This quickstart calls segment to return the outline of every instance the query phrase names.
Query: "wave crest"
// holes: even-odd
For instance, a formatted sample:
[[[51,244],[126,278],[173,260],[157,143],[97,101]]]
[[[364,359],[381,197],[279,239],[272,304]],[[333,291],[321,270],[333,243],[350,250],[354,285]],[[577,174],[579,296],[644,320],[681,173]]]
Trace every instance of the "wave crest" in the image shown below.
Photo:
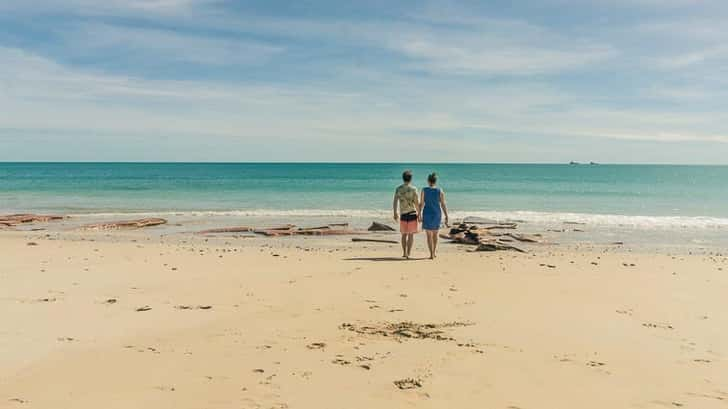
[[[468,217],[475,217],[500,221],[516,221],[544,225],[556,225],[568,223],[575,223],[600,227],[618,227],[648,229],[683,228],[715,229],[728,228],[728,218],[721,218],[702,216],[654,216],[548,212],[526,211],[453,211],[450,216],[454,221]],[[244,210],[184,211],[140,212],[108,212],[75,214],[74,217],[141,217],[150,216],[173,217],[244,217],[309,218],[336,218],[384,220],[391,218],[391,210],[381,209],[370,210],[358,209],[342,209],[338,210],[322,209],[296,209],[288,210],[266,209],[252,209]]]

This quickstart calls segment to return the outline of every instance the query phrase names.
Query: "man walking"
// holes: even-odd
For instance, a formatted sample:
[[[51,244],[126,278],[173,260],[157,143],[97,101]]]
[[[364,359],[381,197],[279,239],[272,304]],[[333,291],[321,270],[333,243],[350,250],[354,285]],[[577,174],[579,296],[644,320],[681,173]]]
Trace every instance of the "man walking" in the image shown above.
[[[414,240],[414,234],[418,232],[418,220],[419,196],[416,187],[412,186],[412,172],[407,170],[402,173],[403,184],[397,187],[394,195],[393,204],[393,214],[394,220],[400,222],[401,241],[403,252],[403,257],[409,260]]]

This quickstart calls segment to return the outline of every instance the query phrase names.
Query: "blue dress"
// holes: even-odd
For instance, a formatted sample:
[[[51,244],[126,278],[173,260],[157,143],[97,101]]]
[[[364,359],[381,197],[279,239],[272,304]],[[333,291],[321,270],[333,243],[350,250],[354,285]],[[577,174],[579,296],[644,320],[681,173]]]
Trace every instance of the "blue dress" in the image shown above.
[[[439,230],[441,223],[441,210],[440,201],[441,191],[439,187],[425,187],[422,189],[424,196],[424,205],[422,217],[422,228],[425,230]]]

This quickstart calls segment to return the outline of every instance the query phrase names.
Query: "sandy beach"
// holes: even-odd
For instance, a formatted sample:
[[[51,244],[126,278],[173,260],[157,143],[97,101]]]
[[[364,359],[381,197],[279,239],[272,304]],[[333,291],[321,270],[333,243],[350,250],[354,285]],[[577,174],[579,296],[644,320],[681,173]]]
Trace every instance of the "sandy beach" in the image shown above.
[[[7,231],[0,233],[0,311],[0,408],[446,408],[652,408],[667,407],[722,408],[728,406],[728,316],[724,302],[728,284],[728,258],[713,254],[638,254],[622,249],[544,247],[524,254],[510,252],[466,253],[461,246],[444,245],[438,260],[399,261],[397,245],[354,243],[342,238],[176,238],[98,233],[71,235]],[[425,256],[424,239],[418,235],[417,255]]]

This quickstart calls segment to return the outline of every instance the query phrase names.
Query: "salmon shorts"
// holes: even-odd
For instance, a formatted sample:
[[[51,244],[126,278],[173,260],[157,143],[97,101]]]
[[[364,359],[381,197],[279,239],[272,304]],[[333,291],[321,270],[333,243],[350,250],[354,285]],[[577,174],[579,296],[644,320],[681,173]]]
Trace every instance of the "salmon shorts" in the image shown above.
[[[400,221],[400,232],[403,234],[413,234],[418,232],[418,224],[417,220],[414,220],[410,221]]]
[[[418,232],[418,222],[416,214],[404,214],[400,219],[400,232],[403,234],[413,234]]]

